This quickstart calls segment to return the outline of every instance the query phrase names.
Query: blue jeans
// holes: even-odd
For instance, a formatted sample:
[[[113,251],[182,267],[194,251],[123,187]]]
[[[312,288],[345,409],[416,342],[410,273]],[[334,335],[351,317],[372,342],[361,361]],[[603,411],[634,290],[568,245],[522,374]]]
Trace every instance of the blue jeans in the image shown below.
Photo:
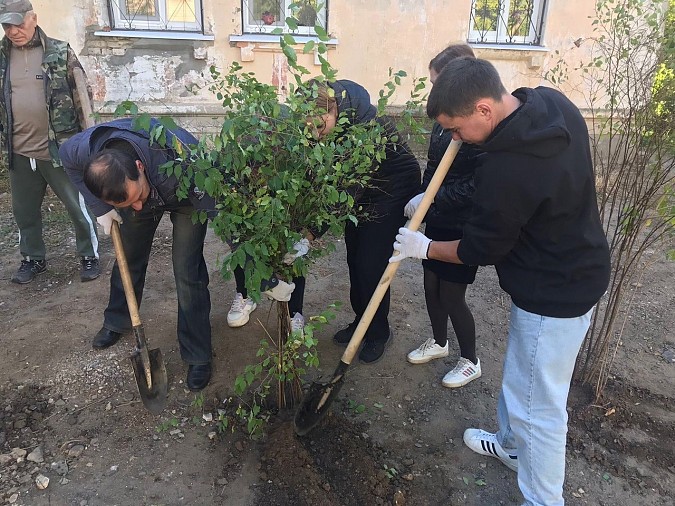
[[[205,364],[211,361],[212,351],[211,342],[209,276],[203,253],[204,241],[208,225],[199,223],[193,224],[192,215],[194,208],[190,206],[176,207],[154,207],[146,205],[138,213],[130,208],[120,210],[123,220],[120,230],[135,293],[140,307],[153,238],[159,222],[165,211],[169,212],[173,226],[172,249],[172,257],[178,304],[178,319],[177,330],[181,356],[187,364]],[[111,276],[109,302],[104,314],[104,327],[115,332],[125,332],[131,329],[131,323],[119,269],[116,261]]]
[[[527,506],[559,506],[565,504],[562,494],[565,471],[565,455],[567,424],[567,400],[576,358],[589,326],[593,309],[584,315],[576,318],[557,318],[542,316],[525,311],[512,304],[507,348],[503,371],[502,387],[497,410],[499,424],[498,441],[509,453],[517,452],[518,456],[518,482]]]

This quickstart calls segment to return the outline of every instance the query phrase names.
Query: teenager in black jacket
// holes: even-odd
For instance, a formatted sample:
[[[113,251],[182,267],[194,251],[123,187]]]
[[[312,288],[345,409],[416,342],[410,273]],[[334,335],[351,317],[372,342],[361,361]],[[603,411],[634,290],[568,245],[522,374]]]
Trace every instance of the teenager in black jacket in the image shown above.
[[[345,226],[345,240],[350,281],[350,301],[355,314],[355,320],[333,337],[336,344],[344,346],[349,342],[384,271],[392,251],[391,242],[397,231],[406,221],[403,210],[406,204],[420,189],[420,166],[406,143],[400,139],[387,145],[385,160],[373,165],[371,185],[358,191],[355,198],[357,206],[361,206],[368,215],[356,225],[350,222]],[[321,116],[317,134],[319,138],[328,135],[336,125],[338,117],[343,114],[348,118],[348,125],[363,124],[375,120],[385,128],[389,137],[398,136],[395,126],[385,118],[376,118],[376,108],[372,105],[367,90],[358,84],[348,80],[339,80],[328,83],[317,83],[318,91],[317,105],[327,112]],[[364,337],[364,344],[359,354],[360,362],[373,363],[379,360],[391,338],[391,331],[388,321],[390,294],[388,289]],[[334,93],[328,91],[329,86]]]
[[[449,63],[438,77],[429,97],[427,113],[461,141],[478,144],[484,153],[476,172],[473,210],[460,241],[432,241],[420,233],[401,229],[394,247],[399,253],[391,262],[407,257],[436,259],[460,264],[495,265],[502,288],[511,295],[512,302],[506,355],[498,410],[499,431],[495,434],[478,429],[466,429],[463,442],[478,454],[493,456],[518,473],[518,483],[527,505],[562,506],[567,424],[566,403],[575,360],[588,329],[594,307],[607,288],[610,272],[609,250],[599,216],[587,126],[577,107],[559,92],[549,88],[521,88],[508,95],[495,68],[487,61],[461,57]]]
[[[466,289],[475,279],[477,266],[455,264],[428,259],[423,261],[425,297],[433,335],[406,356],[411,364],[421,364],[449,355],[448,332],[449,317],[459,344],[460,354],[457,364],[443,377],[442,384],[450,389],[460,387],[481,376],[481,364],[476,355],[476,338],[474,318],[465,300]],[[463,226],[470,215],[474,183],[474,174],[479,151],[470,144],[462,144],[450,169],[425,217],[426,226],[425,233],[430,239],[444,241],[461,239]],[[423,191],[427,188],[452,138],[452,133],[444,129],[436,122],[432,130],[429,147],[427,166],[423,176]],[[465,44],[453,44],[446,48],[432,59],[429,64],[430,81],[432,85],[446,64],[455,58],[464,56],[475,57],[472,48]],[[405,215],[410,219],[424,196],[421,192],[405,206]]]

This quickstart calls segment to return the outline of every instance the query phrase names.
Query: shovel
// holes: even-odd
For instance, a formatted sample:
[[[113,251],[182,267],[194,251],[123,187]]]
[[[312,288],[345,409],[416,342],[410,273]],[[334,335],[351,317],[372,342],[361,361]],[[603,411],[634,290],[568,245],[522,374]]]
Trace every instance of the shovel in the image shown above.
[[[149,349],[139,314],[138,306],[129,271],[118,223],[113,219],[111,231],[117,262],[124,288],[126,298],[137,346],[130,358],[140,396],[145,407],[153,414],[159,414],[166,406],[168,391],[167,374],[160,349]]]
[[[117,261],[124,288],[137,346],[130,358],[134,372],[140,396],[145,407],[153,414],[159,414],[166,406],[168,391],[168,384],[166,371],[161,352],[158,348],[149,350],[140,318],[138,307],[123,247],[118,223],[113,219],[111,231]],[[73,73],[84,121],[87,128],[94,126],[94,117],[85,77],[81,68],[74,68]]]
[[[326,382],[313,382],[303,399],[296,413],[294,421],[295,433],[301,436],[310,432],[323,418],[343,385],[345,374],[360,346],[364,336],[398,268],[400,261],[388,264],[374,292],[330,381]],[[463,142],[453,140],[448,147],[436,171],[425,192],[421,202],[408,224],[408,229],[416,231],[420,226],[460,147]]]

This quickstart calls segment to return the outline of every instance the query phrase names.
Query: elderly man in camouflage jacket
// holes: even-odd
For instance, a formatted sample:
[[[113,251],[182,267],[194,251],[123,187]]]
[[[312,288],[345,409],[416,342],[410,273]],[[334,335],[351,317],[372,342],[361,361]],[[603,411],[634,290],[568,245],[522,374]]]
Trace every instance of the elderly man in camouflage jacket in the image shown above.
[[[2,152],[9,169],[13,211],[20,233],[20,249],[23,259],[19,268],[12,278],[12,282],[22,284],[31,282],[36,275],[46,271],[46,250],[42,235],[42,221],[41,208],[47,184],[65,205],[75,228],[77,249],[81,259],[80,280],[87,281],[97,278],[100,273],[97,232],[92,215],[86,207],[84,200],[62,169],[58,153],[60,143],[81,130],[84,122],[77,101],[73,69],[81,66],[68,43],[47,37],[37,25],[37,17],[29,0],[0,0],[0,19],[5,35],[0,44],[0,121]]]

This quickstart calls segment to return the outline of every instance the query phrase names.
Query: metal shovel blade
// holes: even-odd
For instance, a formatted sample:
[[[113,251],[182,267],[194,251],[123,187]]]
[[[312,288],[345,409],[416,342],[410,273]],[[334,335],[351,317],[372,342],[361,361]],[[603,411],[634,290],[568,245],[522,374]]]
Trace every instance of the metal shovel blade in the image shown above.
[[[349,365],[341,361],[338,366],[331,381],[327,382],[313,382],[304,397],[296,413],[294,420],[294,429],[297,435],[302,436],[307,434],[321,421],[328,411],[332,403],[337,396],[344,382],[344,373]]]
[[[140,353],[137,351],[132,354],[130,358],[136,381],[141,399],[145,407],[154,415],[161,413],[167,404],[168,390],[168,383],[166,370],[160,349],[150,349],[148,351],[151,379],[151,387],[149,387],[146,378],[146,370]]]

